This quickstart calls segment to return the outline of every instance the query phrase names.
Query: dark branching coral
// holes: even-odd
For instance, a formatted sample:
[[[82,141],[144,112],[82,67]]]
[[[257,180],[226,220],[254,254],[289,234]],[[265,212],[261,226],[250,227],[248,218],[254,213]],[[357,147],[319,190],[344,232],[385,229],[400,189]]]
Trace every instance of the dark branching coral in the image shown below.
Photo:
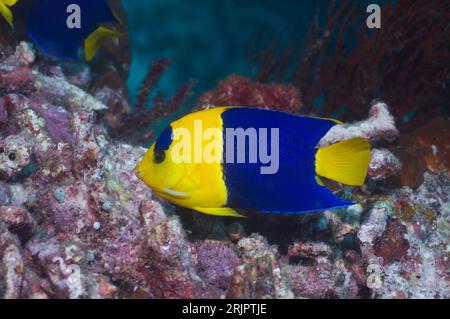
[[[139,91],[139,94],[137,99],[136,108],[140,111],[146,108],[150,95],[161,77],[170,65],[170,60],[166,59],[163,59],[154,61],[149,69],[147,74],[142,82],[142,86]]]
[[[153,104],[150,109],[147,104],[157,84],[171,63],[168,59],[161,59],[153,62],[150,67],[140,89],[135,109],[131,112],[121,113],[119,118],[115,121],[114,125],[110,125],[109,129],[112,137],[126,140],[135,144],[147,144],[153,137],[152,125],[178,111],[190,95],[192,87],[195,85],[195,81],[191,80],[179,88],[175,95],[168,99],[165,98],[162,92],[158,92],[153,98]]]
[[[367,111],[367,107],[373,99],[382,99],[392,106],[395,117],[400,120],[400,128],[408,129],[415,125],[424,123],[434,116],[448,114],[450,102],[450,94],[448,85],[450,78],[450,51],[448,45],[450,38],[450,2],[443,0],[436,0],[416,2],[402,0],[382,5],[382,29],[369,30],[366,25],[366,10],[357,2],[346,0],[336,4],[330,1],[324,26],[319,25],[317,17],[313,23],[310,33],[298,54],[290,45],[282,54],[276,54],[277,45],[271,45],[263,52],[252,55],[252,62],[258,65],[256,79],[261,82],[279,81],[286,78],[301,90],[307,110],[326,116],[338,116],[346,121],[362,118]]]

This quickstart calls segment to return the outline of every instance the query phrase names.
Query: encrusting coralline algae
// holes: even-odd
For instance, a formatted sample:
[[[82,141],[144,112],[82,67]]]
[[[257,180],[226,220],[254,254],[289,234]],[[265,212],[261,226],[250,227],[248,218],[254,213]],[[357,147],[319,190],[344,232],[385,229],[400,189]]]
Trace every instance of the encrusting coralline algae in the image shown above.
[[[4,59],[0,68],[0,295],[5,298],[325,298],[412,298],[449,298],[448,277],[448,242],[449,238],[450,186],[448,171],[425,172],[423,183],[417,188],[390,186],[391,179],[404,173],[402,163],[390,145],[399,135],[387,105],[381,102],[374,103],[367,120],[335,128],[320,142],[327,144],[355,136],[365,136],[374,143],[368,181],[362,190],[334,185],[334,190],[359,203],[346,209],[325,212],[311,216],[297,216],[297,236],[284,247],[261,234],[249,234],[249,221],[232,220],[199,216],[193,221],[182,215],[193,212],[179,211],[152,195],[151,190],[135,177],[133,169],[144,153],[144,148],[130,145],[111,139],[102,123],[95,119],[109,107],[70,82],[61,69],[57,74],[43,74],[28,45],[21,43],[15,53]],[[282,90],[282,87],[256,86],[257,90]],[[299,92],[293,92],[296,101],[293,106],[301,108]],[[214,91],[203,97],[213,104]],[[284,232],[274,224],[273,232]],[[76,82],[72,73],[71,81]]]

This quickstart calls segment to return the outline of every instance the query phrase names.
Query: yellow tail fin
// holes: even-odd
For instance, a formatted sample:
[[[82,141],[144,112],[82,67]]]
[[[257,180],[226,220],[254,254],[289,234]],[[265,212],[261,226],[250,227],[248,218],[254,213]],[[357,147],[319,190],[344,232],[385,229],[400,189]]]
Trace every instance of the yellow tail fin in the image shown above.
[[[84,43],[85,55],[85,59],[90,62],[94,57],[99,49],[102,42],[107,39],[112,39],[121,37],[123,35],[119,32],[117,32],[102,26],[100,26],[92,33],[86,38]]]
[[[14,5],[17,1],[13,0],[0,0],[0,15],[4,17],[10,26],[13,27],[13,15],[11,11],[8,7],[10,7]]]
[[[342,141],[332,145],[318,149],[316,156],[316,174],[328,178],[347,185],[356,186],[361,186],[364,182],[368,169],[370,158],[370,145],[367,139],[363,138],[355,138],[343,141]]]

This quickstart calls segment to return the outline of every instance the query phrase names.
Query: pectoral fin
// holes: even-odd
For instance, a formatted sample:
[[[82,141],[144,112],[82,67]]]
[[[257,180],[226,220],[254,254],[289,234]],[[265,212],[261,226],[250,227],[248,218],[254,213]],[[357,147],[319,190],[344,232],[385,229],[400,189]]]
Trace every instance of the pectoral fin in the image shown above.
[[[85,55],[85,59],[90,62],[94,57],[100,48],[101,44],[104,40],[118,38],[122,36],[121,32],[117,32],[102,26],[98,28],[86,38],[84,43]]]
[[[242,217],[246,217],[236,212],[234,209],[226,207],[219,207],[215,208],[207,207],[193,207],[193,209],[206,214],[219,216],[223,216]]]

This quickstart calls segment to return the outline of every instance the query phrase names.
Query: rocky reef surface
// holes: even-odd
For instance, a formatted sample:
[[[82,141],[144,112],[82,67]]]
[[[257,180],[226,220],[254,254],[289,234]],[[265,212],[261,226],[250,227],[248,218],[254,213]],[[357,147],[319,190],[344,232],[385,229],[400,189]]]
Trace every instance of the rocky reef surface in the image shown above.
[[[112,101],[126,101],[118,90],[105,84],[93,97],[83,85],[91,75],[82,67],[69,74],[61,68],[36,62],[34,53],[25,42],[0,60],[0,296],[4,298],[450,298],[449,279],[449,244],[450,200],[448,120],[439,118],[429,127],[419,128],[411,134],[399,134],[387,104],[374,102],[366,119],[334,128],[320,143],[324,145],[355,136],[366,136],[374,146],[368,179],[363,188],[353,188],[327,182],[336,193],[358,203],[346,209],[294,216],[251,216],[246,219],[223,218],[203,215],[184,209],[175,208],[152,194],[151,190],[135,177],[133,169],[145,151],[142,147],[126,144],[111,136],[100,118],[108,114]],[[288,111],[302,112],[301,94],[292,86],[257,84],[245,78],[232,76],[201,97],[199,103],[279,106],[286,105]]]

